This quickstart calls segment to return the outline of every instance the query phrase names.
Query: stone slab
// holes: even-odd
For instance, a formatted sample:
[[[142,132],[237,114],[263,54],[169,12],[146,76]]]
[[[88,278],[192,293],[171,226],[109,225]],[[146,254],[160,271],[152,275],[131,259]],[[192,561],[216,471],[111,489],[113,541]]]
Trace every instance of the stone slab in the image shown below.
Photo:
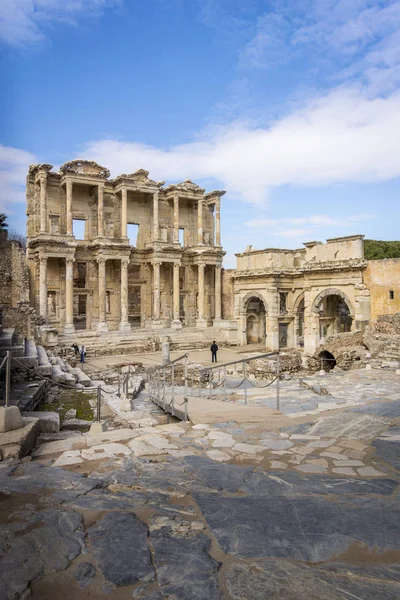
[[[23,417],[35,418],[39,419],[40,433],[58,433],[60,429],[60,418],[58,412],[33,411],[35,412],[26,412],[22,413]]]
[[[16,429],[23,428],[24,424],[19,408],[16,406],[0,406],[0,433],[5,433]]]
[[[345,412],[341,414],[321,419],[309,429],[309,434],[329,437],[344,438],[348,438],[360,440],[372,440],[389,427],[391,418],[383,417]]]

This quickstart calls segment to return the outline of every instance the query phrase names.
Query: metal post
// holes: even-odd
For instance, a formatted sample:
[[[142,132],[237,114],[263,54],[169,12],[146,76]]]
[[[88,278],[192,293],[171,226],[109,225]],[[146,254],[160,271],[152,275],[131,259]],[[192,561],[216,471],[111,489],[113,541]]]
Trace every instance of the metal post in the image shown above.
[[[160,371],[161,370],[157,369],[157,404],[159,405],[161,401],[160,398]]]
[[[184,368],[184,401],[185,421],[189,420],[188,419],[188,358],[186,355],[185,359]]]
[[[277,379],[276,392],[277,410],[280,411],[280,361],[279,352],[277,355],[277,362],[276,373]]]
[[[227,399],[227,386],[226,379],[227,375],[226,371],[226,367],[224,367],[224,401],[228,400]]]
[[[9,406],[10,400],[10,396],[11,374],[11,352],[7,350],[6,371],[5,392],[5,407]]]
[[[171,414],[174,415],[174,379],[175,375],[174,362],[171,367],[171,390],[172,394],[171,401]]]
[[[163,392],[164,408],[165,410],[166,402],[166,386],[165,371],[165,367],[163,367]]]
[[[97,422],[100,422],[101,404],[101,386],[99,385],[97,389]]]
[[[120,376],[118,376],[118,396],[119,398],[121,394],[120,387]]]
[[[209,371],[209,380],[210,396],[210,400],[212,396],[212,377],[213,379],[211,368]]]
[[[244,379],[244,383],[245,389],[244,387],[245,399],[245,404],[246,406],[248,402],[247,397],[247,384],[246,386],[247,378],[247,370],[246,361],[243,361],[243,367]]]

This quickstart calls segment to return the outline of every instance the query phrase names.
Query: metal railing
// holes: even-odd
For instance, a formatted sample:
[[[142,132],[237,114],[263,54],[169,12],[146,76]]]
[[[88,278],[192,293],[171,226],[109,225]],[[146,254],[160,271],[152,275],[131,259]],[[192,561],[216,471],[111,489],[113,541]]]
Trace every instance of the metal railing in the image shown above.
[[[149,388],[149,398],[165,411],[186,421],[188,420],[188,354],[186,353],[173,360],[169,360],[163,364],[147,369],[147,377]],[[176,365],[179,363],[183,364],[183,401],[179,402],[175,397],[176,386]],[[171,392],[171,397],[169,401],[167,397],[169,387]],[[180,406],[184,408],[177,408]]]
[[[104,389],[100,383],[97,387],[96,412],[96,421],[100,423],[101,417],[101,412],[102,398],[103,394],[116,394],[120,399],[122,394],[125,394],[126,398],[128,398],[129,390],[129,383],[132,372],[131,365],[127,365],[128,369],[125,373],[119,375],[116,381],[116,387],[112,390]]]
[[[8,407],[10,403],[11,376],[11,361],[12,357],[11,355],[11,351],[7,351],[7,355],[3,359],[0,365],[0,373],[3,368],[4,364],[6,368],[5,385],[5,406]]]
[[[275,351],[241,359],[220,365],[209,367],[204,367],[198,370],[199,375],[203,374],[208,377],[209,397],[212,398],[212,390],[218,387],[223,387],[224,397],[225,402],[227,399],[227,390],[240,389],[243,384],[245,404],[248,405],[248,395],[246,382],[253,387],[261,389],[269,387],[276,381],[276,408],[280,411],[280,379],[281,375],[280,366],[280,355],[279,351]],[[250,379],[248,372],[247,363],[257,360],[272,357],[276,357],[276,362],[275,377],[270,381],[265,384],[259,384],[255,383],[254,379]],[[243,377],[240,382],[233,384],[228,381],[227,376],[227,367],[234,367],[234,371],[233,375],[239,375]],[[218,376],[218,382],[215,381],[215,372]],[[192,374],[192,388],[193,384],[194,374]],[[237,367],[241,364],[241,368]]]

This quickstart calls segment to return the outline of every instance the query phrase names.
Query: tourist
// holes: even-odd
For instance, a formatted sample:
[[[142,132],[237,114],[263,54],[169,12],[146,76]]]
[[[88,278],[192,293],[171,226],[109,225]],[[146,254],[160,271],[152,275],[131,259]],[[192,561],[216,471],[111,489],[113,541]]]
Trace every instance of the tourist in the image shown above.
[[[84,345],[82,345],[82,347],[80,349],[80,362],[83,363],[84,363],[86,354],[86,350]]]
[[[212,362],[217,362],[217,355],[218,347],[215,341],[216,340],[214,340],[210,348],[212,356]]]
[[[80,353],[80,351],[78,346],[76,343],[72,345],[72,349],[73,348],[76,355],[79,355]]]

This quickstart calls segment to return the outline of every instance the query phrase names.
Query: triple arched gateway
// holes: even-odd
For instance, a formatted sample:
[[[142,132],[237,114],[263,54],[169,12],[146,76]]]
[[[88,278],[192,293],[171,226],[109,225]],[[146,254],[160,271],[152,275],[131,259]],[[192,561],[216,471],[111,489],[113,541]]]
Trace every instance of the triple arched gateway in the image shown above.
[[[314,242],[305,245],[306,249],[294,250],[267,249],[259,252],[250,248],[244,253],[236,255],[238,259],[238,269],[232,273],[233,290],[237,299],[235,317],[237,321],[239,343],[265,343],[265,347],[272,350],[288,347],[304,347],[305,353],[313,353],[330,335],[364,329],[369,322],[369,293],[363,282],[363,274],[366,264],[363,258],[362,236],[331,239],[325,244]]]

